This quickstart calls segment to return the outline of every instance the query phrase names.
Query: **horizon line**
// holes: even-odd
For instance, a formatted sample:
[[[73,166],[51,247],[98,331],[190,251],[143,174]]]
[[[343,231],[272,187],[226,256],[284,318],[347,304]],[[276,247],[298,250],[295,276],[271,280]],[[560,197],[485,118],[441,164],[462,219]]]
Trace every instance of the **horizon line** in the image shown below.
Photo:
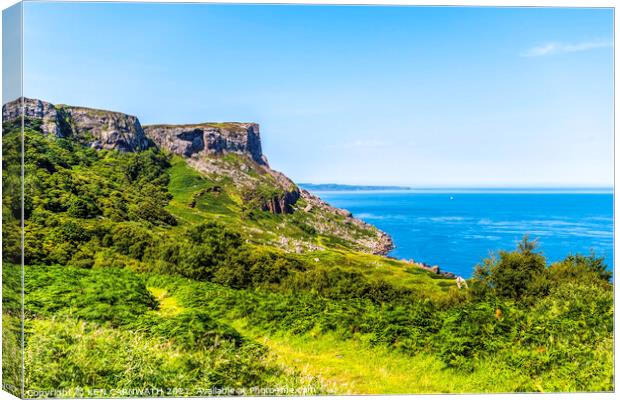
[[[603,190],[614,191],[615,186],[593,185],[556,186],[554,185],[513,185],[490,186],[468,185],[423,185],[419,186],[415,185],[397,184],[364,184],[334,183],[332,182],[324,183],[300,182],[296,184],[301,186],[306,185],[325,186],[330,185],[335,186],[354,187],[397,188],[401,189],[420,190],[447,189],[465,189],[488,190],[513,190],[517,189],[522,190]]]

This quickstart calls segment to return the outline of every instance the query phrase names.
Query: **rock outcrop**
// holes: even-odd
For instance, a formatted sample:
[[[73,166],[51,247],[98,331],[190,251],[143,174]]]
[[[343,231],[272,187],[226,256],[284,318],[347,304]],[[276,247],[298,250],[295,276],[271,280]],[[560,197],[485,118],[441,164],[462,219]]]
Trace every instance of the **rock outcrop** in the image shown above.
[[[40,130],[45,134],[52,135],[63,138],[70,137],[76,137],[97,149],[117,150],[125,152],[132,152],[141,151],[153,145],[145,135],[137,117],[118,112],[63,105],[56,105],[37,99],[22,98],[3,105],[3,122],[20,117],[22,106],[25,119],[41,120]]]
[[[235,153],[248,155],[252,160],[261,165],[267,165],[266,159],[262,153],[259,129],[259,124],[249,123],[225,122],[227,123],[207,123],[184,125],[144,125],[145,134],[160,147],[166,149],[175,154],[187,157],[215,154]]]
[[[65,123],[66,119],[64,113],[52,104],[41,100],[24,98],[22,103],[22,99],[18,99],[3,105],[3,113],[2,118],[4,123],[5,122],[19,118],[22,114],[22,108],[24,117],[29,118],[41,119],[41,124],[40,128],[44,134],[50,134],[59,137],[66,137],[71,135],[71,128]]]
[[[152,146],[152,144],[145,135],[143,130],[137,117],[121,113],[78,107],[60,106],[60,109],[64,111],[68,117],[68,121],[73,128],[73,134],[77,136],[85,136],[92,135],[92,141],[88,144],[97,149],[103,149],[116,150],[130,152],[140,151]]]
[[[268,211],[274,214],[286,214],[294,212],[293,206],[301,196],[299,189],[288,177],[270,168],[266,158],[262,153],[259,125],[254,123],[225,122],[223,123],[206,123],[182,125],[148,125],[144,126],[145,133],[158,147],[185,158],[195,168],[204,172],[231,177],[238,187],[257,192],[261,181],[260,176],[271,176],[271,182],[278,192],[260,200],[260,208],[264,211]],[[231,167],[231,163],[221,162],[215,156],[224,155],[230,153],[237,154],[250,162],[248,163],[241,162]]]
[[[417,262],[412,259],[406,260],[408,259],[402,259],[402,261],[435,274],[441,275],[447,278],[452,279],[456,279],[457,275],[451,272],[446,271],[442,271],[438,265],[434,265],[432,266],[426,263],[422,262]]]
[[[327,233],[336,234],[340,237],[350,241],[357,242],[362,250],[373,254],[382,255],[386,255],[395,247],[392,239],[389,235],[375,227],[361,220],[356,218],[347,210],[334,207],[329,204],[305,189],[300,189],[301,197],[306,201],[307,205],[302,212],[315,213],[315,228],[321,233]],[[355,229],[367,232],[372,232],[372,236],[357,239],[351,236]],[[348,225],[348,229],[343,229],[342,224],[329,218],[322,218],[320,214],[327,215],[336,215],[343,219],[344,223]]]
[[[285,175],[278,171],[273,170],[267,166],[262,167],[268,175],[269,174],[273,179],[278,187],[282,189],[282,193],[274,196],[263,204],[263,210],[278,214],[280,213],[287,214],[293,213],[294,209],[293,207],[301,197],[301,192],[298,186],[290,179]]]
[[[295,188],[289,191],[285,191],[280,195],[274,196],[264,202],[262,206],[262,211],[268,211],[274,214],[288,214],[293,213],[293,205],[299,200],[300,196],[299,189]]]

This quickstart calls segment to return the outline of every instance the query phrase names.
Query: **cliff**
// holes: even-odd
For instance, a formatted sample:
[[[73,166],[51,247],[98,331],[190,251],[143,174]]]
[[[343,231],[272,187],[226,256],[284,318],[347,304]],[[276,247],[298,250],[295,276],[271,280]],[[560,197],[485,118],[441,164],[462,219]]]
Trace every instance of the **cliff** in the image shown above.
[[[246,189],[245,193],[260,193],[259,186],[266,183],[277,189],[257,196],[247,196],[246,200],[256,200],[261,209],[276,214],[292,213],[294,205],[300,197],[299,187],[284,175],[270,168],[266,158],[262,153],[259,124],[253,123],[243,123],[235,122],[213,123],[207,123],[176,125],[148,125],[144,127],[145,134],[160,148],[183,157],[196,169],[206,173],[231,177],[237,186]],[[235,162],[221,157],[230,154],[240,157]],[[269,182],[264,178],[269,177]]]
[[[189,157],[213,154],[222,154],[230,152],[248,155],[252,160],[261,165],[267,165],[266,159],[262,153],[259,129],[259,125],[254,123],[244,123],[229,122],[225,123],[207,123],[183,125],[148,125],[143,127],[146,133],[160,148],[165,148],[171,152],[185,157]]]
[[[19,99],[3,105],[3,121],[15,119],[21,115],[20,109],[23,105],[23,113],[25,118],[41,120],[40,130],[45,134],[63,138],[74,137],[83,141],[89,146],[99,149],[117,150],[127,152],[134,152],[146,149],[152,145],[145,135],[137,117],[118,112],[63,105],[56,105],[37,99],[23,98],[23,102]]]

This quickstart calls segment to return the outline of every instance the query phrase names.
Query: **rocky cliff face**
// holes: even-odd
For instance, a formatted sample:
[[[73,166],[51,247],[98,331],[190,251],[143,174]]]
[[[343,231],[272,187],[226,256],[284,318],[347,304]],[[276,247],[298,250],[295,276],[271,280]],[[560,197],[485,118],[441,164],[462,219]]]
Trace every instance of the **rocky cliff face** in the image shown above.
[[[79,107],[61,106],[59,107],[68,117],[68,122],[72,126],[74,135],[83,136],[92,135],[93,139],[89,144],[96,149],[110,149],[128,152],[133,152],[143,150],[153,145],[146,136],[137,117],[116,112],[97,110]]]
[[[208,123],[185,125],[148,125],[144,127],[147,136],[155,142],[159,147],[164,148],[176,154],[186,157],[199,157],[204,155],[232,153],[245,154],[260,165],[268,165],[262,153],[259,129],[259,125],[254,123],[241,123],[229,122],[227,123]]]
[[[293,206],[300,197],[300,190],[292,181],[282,174],[270,168],[266,159],[262,152],[259,125],[254,123],[224,122],[226,123],[207,123],[184,125],[148,125],[144,127],[145,134],[159,147],[186,158],[191,165],[204,172],[231,177],[238,186],[247,189],[246,192],[258,192],[261,184],[266,176],[270,177],[270,183],[278,189],[277,193],[260,199],[262,210],[277,214],[293,213]],[[217,156],[231,153],[251,161],[247,163],[241,162],[231,168],[230,163],[220,161]]]
[[[264,202],[262,207],[264,211],[269,211],[276,214],[286,214],[293,213],[294,211],[293,207],[301,197],[301,192],[297,185],[285,175],[279,172],[264,166],[265,172],[275,181],[276,185],[282,189],[282,192],[273,196]]]
[[[308,204],[302,212],[314,214],[315,223],[314,225],[318,232],[328,234],[335,234],[344,239],[357,243],[362,251],[368,252],[373,254],[386,255],[395,247],[392,238],[384,232],[369,224],[361,220],[356,218],[347,210],[334,207],[324,201],[307,190],[301,189],[300,194],[301,198]],[[372,236],[357,238],[351,236],[352,231],[351,227],[368,232],[372,232]],[[348,226],[346,229],[340,223],[335,221],[330,218],[325,218],[324,215],[336,215],[341,217]]]
[[[53,104],[39,100],[23,98],[23,103],[21,98],[3,105],[3,112],[2,116],[3,122],[9,121],[21,117],[22,113],[22,105],[24,117],[35,118],[42,120],[41,129],[45,134],[51,134],[60,137],[64,137],[70,135],[70,130],[64,124],[60,124],[58,120],[64,120],[64,116],[59,115],[59,112]]]
[[[23,104],[21,98],[3,105],[3,122],[20,117],[22,105],[25,118],[41,120],[40,128],[43,133],[60,137],[75,137],[85,141],[89,146],[99,149],[117,150],[127,152],[133,152],[143,150],[153,145],[145,135],[137,117],[117,112],[62,105],[56,105],[37,99],[23,98]]]

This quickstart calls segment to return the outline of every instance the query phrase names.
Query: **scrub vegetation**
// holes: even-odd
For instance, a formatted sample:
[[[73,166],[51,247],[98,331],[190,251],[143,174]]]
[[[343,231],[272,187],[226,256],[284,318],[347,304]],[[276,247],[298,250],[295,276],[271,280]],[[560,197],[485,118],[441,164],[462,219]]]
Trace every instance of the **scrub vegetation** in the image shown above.
[[[33,120],[24,131],[25,149],[25,389],[28,397],[143,395],[208,395],[227,388],[249,395],[251,388],[277,388],[280,394],[335,394],[549,391],[613,391],[613,287],[604,260],[594,255],[569,255],[562,261],[549,265],[535,242],[526,237],[514,248],[498,253],[476,267],[467,289],[458,289],[454,281],[396,260],[357,251],[354,245],[334,236],[317,234],[305,220],[313,214],[272,214],[244,201],[248,197],[226,178],[216,180],[193,169],[182,159],[153,149],[135,153],[91,149],[78,140],[43,136]],[[20,291],[19,238],[6,229],[19,218],[9,167],[19,165],[18,128],[5,124],[3,170],[4,203],[3,318],[6,327],[15,327],[21,311]],[[317,240],[321,248],[300,253],[286,251],[272,243],[279,236]],[[17,383],[20,357],[10,346],[4,349],[3,376]],[[19,332],[5,328],[2,335],[11,343]]]

